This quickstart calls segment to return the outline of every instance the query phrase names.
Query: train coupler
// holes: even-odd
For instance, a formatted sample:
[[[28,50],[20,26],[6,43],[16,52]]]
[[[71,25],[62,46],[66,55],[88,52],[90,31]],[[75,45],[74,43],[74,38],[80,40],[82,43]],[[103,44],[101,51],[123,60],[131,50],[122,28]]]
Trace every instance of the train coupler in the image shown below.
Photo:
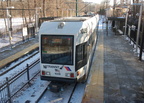
[[[48,90],[52,91],[50,92],[55,92],[56,93],[64,90],[64,88],[62,87],[64,87],[66,83],[62,82],[51,82],[48,86]]]

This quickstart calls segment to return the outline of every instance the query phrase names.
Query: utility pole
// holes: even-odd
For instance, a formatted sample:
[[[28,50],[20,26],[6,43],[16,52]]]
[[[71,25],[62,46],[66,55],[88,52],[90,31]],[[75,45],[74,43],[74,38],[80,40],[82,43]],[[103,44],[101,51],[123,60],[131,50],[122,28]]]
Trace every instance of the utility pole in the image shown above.
[[[76,16],[78,16],[78,0],[76,0]]]

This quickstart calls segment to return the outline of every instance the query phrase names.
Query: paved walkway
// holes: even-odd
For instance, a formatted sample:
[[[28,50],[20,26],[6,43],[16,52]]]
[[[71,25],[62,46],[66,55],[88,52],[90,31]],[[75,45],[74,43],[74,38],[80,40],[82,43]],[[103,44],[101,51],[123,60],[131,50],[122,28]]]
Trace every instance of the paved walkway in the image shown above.
[[[139,61],[137,56],[133,53],[133,48],[125,38],[127,38],[123,35],[118,35],[120,34],[115,35],[110,28],[107,35],[106,30],[105,28],[98,30],[99,37],[94,59],[92,67],[89,81],[85,91],[85,95],[83,99],[82,103],[144,103],[144,61]]]
[[[133,48],[125,38],[126,38],[125,36],[121,35],[116,35],[109,30],[109,32],[108,36],[104,34],[103,33],[104,37],[104,99],[105,103],[144,103],[144,61],[139,61],[137,56],[134,54],[133,49]],[[143,91],[142,90],[143,87]]]

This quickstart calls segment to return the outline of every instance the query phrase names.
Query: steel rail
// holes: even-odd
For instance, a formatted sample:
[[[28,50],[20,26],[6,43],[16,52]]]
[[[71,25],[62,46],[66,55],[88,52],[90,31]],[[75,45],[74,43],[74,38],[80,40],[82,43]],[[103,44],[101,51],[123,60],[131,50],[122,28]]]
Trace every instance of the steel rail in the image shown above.
[[[73,95],[77,86],[78,82],[76,82],[73,89],[68,101],[68,103],[72,103],[70,102]]]
[[[47,90],[47,88],[44,89],[44,90],[35,102],[36,103],[38,103]]]

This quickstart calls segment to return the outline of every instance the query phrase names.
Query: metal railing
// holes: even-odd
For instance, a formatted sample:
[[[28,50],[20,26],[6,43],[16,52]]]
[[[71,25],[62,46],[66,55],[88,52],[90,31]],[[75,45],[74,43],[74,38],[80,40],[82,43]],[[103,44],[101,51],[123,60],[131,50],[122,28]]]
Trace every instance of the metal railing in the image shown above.
[[[143,34],[144,36],[143,31],[142,29],[139,33],[139,38],[138,39],[139,39],[137,44],[137,30],[138,29],[133,30],[131,26],[127,25],[127,27],[126,34],[128,38],[129,36],[130,42],[133,42],[133,48],[134,46],[134,45],[138,45],[139,50],[140,48],[139,58],[141,61],[142,57],[142,52],[144,52],[144,38]]]
[[[39,74],[39,67],[38,69],[36,65],[40,65],[37,63],[39,63],[39,59],[37,60],[33,63],[29,65],[27,64],[26,68],[11,78],[6,77],[6,79],[3,84],[2,82],[0,85],[0,103],[12,103],[14,98],[18,92],[19,92],[25,87],[29,85],[30,85],[31,80],[36,76]]]

